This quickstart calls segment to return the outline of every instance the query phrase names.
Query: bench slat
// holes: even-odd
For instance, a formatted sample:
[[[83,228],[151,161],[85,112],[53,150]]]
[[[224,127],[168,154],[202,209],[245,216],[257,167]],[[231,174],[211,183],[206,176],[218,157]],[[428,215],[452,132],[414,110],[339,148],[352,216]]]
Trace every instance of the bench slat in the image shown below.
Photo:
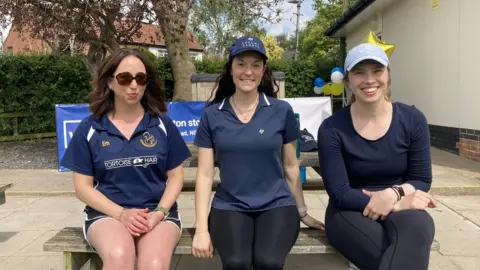
[[[93,250],[84,239],[82,228],[76,227],[66,227],[46,242],[45,242],[42,250],[52,252],[84,252],[93,253]],[[329,245],[326,235],[322,231],[306,228],[301,228],[298,238],[290,253],[293,254],[327,254],[338,253],[335,249]],[[182,255],[191,254],[191,246],[195,229],[193,228],[184,228],[180,239],[174,254]],[[439,243],[435,240],[430,250],[435,251],[439,250]]]

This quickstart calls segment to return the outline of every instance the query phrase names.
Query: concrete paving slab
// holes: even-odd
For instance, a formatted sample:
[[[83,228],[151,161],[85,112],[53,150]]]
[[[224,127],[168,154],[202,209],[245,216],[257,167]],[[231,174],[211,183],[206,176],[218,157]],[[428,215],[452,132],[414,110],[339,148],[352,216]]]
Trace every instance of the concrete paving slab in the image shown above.
[[[318,196],[325,207],[325,209],[328,205],[329,199],[329,197],[326,191],[319,191],[317,195]]]
[[[44,179],[40,181],[37,179],[35,180],[30,180],[24,181],[15,185],[9,190],[10,192],[19,191],[28,191],[32,190],[43,191],[74,191],[73,181],[72,179],[66,180],[68,179]]]
[[[432,217],[435,223],[436,232],[458,232],[456,231],[465,232],[477,232],[480,228],[474,224],[473,224],[459,214],[440,203],[439,203],[436,208],[430,209],[432,208],[426,209]]]
[[[55,224],[49,229],[52,230],[58,230],[58,231],[66,227],[82,227],[84,223],[85,218],[85,214],[82,212],[74,212],[72,213],[65,213],[65,214],[64,218]]]
[[[11,257],[5,256],[0,256],[0,267],[1,265],[4,261],[5,261]]]
[[[322,202],[318,194],[320,193],[317,191],[310,191],[308,190],[303,192],[306,205],[308,206],[308,209],[325,209],[325,205]]]
[[[480,265],[480,258],[478,257],[465,257],[451,256],[453,257],[448,257],[459,269],[464,270],[478,270]]]
[[[0,231],[11,231],[20,230],[25,231],[48,230],[52,228],[64,220],[68,214],[60,212],[51,213],[39,212],[24,212],[20,211],[10,215],[8,219],[3,219],[0,225]]]
[[[0,206],[0,212],[23,211],[22,210],[26,208],[40,199],[40,197],[9,197],[6,203]]]
[[[16,256],[56,256],[60,253],[56,252],[47,252],[43,251],[43,244],[57,233],[59,232],[55,230],[49,230],[47,231],[46,231],[32,242],[27,245],[18,251],[15,255]]]
[[[18,256],[12,257],[8,259],[0,264],[0,269],[10,269],[33,270],[60,270],[64,269],[63,266],[63,256],[60,254],[53,256]]]
[[[442,255],[449,256],[461,256],[480,257],[480,230],[476,233],[454,232],[451,231],[447,232],[436,232],[435,239],[439,241],[440,245],[440,249],[439,251]]]
[[[2,232],[18,232],[11,237],[7,240],[3,242],[0,242],[0,256],[12,256],[23,248],[31,243],[40,236],[45,233],[45,230],[33,230],[27,231],[5,230],[1,229]],[[0,267],[0,269],[16,269],[14,268],[4,268]],[[24,269],[22,268],[16,268],[19,269]]]
[[[469,196],[436,196],[437,200],[438,200],[442,203],[447,205],[451,208],[456,211],[467,210],[480,210],[480,196],[471,195]]]
[[[2,219],[7,217],[15,212],[16,211],[4,211],[0,212],[0,220],[2,220]]]
[[[24,209],[25,212],[45,212],[49,213],[54,212],[82,212],[85,206],[85,204],[75,197],[66,196],[62,197],[43,197],[38,200]]]
[[[429,270],[462,270],[449,259],[451,257],[444,256],[441,254],[437,252],[430,252]]]
[[[480,210],[461,210],[457,212],[467,218],[477,226],[480,228]]]

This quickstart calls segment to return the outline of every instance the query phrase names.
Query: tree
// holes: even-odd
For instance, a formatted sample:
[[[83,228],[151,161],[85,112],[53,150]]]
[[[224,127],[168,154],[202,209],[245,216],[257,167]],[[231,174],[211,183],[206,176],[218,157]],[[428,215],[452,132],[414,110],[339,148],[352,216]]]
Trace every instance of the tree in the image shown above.
[[[290,51],[295,50],[296,41],[295,36],[289,36],[286,34],[281,34],[274,37],[278,45],[279,46],[286,51]]]
[[[5,0],[0,3],[0,18],[13,18],[14,26],[20,30],[25,29],[34,37],[40,38],[48,44],[54,50],[69,43],[73,37],[79,44],[88,44],[89,48],[87,55],[89,71],[94,74],[107,52],[117,49],[122,42],[131,40],[141,26],[141,21],[148,18],[148,3],[144,1],[122,0],[103,0],[99,1],[77,0]],[[4,19],[1,23],[5,25],[11,22]]]
[[[191,81],[191,76],[195,71],[195,67],[190,56],[188,44],[188,34],[187,27],[189,11],[193,3],[191,0],[177,0],[173,1],[167,0],[152,0],[154,10],[163,33],[168,55],[172,69],[174,80],[174,93],[173,100],[192,100]]]
[[[192,9],[191,15],[190,26],[193,32],[206,36],[208,41],[206,47],[209,53],[216,55],[223,56],[227,55],[230,47],[234,40],[240,36],[247,35],[253,35],[259,37],[266,35],[266,31],[260,27],[258,23],[262,21],[274,21],[282,11],[278,5],[282,0],[196,0]],[[270,14],[267,14],[266,10],[270,10]]]
[[[318,59],[338,60],[339,56],[340,44],[338,39],[324,36],[324,31],[328,29],[343,12],[343,0],[315,0],[314,7],[316,14],[315,18],[308,22],[306,27],[300,32],[300,58],[307,59],[313,60]],[[356,0],[349,0],[349,5],[353,4]]]
[[[264,45],[267,52],[267,55],[269,59],[281,59],[283,55],[284,50],[279,46],[278,45],[273,36],[269,36],[265,35],[260,37],[261,41],[265,44]]]

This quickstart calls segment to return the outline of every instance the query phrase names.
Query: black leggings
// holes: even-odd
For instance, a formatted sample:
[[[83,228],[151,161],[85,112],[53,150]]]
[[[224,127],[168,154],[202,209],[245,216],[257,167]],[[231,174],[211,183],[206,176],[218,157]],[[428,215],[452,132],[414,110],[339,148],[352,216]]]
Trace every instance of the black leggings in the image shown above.
[[[287,256],[295,242],[299,234],[300,222],[299,215],[296,206],[287,206],[259,212],[242,212],[223,210],[212,208],[209,217],[209,229],[213,245],[218,252],[222,261],[223,269],[230,270],[251,270],[252,268],[256,270],[273,270],[282,269]]]
[[[326,234],[329,241],[338,251],[359,268],[363,270],[403,270],[407,269],[418,270],[428,270],[430,251],[434,236],[435,230],[433,219],[426,211],[412,210],[406,210],[392,213],[383,221],[375,221],[363,216],[361,212],[345,211],[337,209],[330,203],[327,208],[325,220]]]

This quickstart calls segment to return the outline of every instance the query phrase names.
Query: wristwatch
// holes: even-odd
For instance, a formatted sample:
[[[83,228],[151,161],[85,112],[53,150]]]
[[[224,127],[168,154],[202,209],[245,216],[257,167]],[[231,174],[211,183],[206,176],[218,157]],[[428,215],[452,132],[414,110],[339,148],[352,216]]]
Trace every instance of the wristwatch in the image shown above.
[[[166,208],[162,207],[158,207],[153,210],[155,212],[159,211],[163,213],[164,213],[164,215],[165,217],[169,215],[169,212]]]
[[[401,199],[403,197],[405,196],[405,191],[404,193],[403,187],[402,187],[399,185],[394,185],[393,188],[397,190]]]

